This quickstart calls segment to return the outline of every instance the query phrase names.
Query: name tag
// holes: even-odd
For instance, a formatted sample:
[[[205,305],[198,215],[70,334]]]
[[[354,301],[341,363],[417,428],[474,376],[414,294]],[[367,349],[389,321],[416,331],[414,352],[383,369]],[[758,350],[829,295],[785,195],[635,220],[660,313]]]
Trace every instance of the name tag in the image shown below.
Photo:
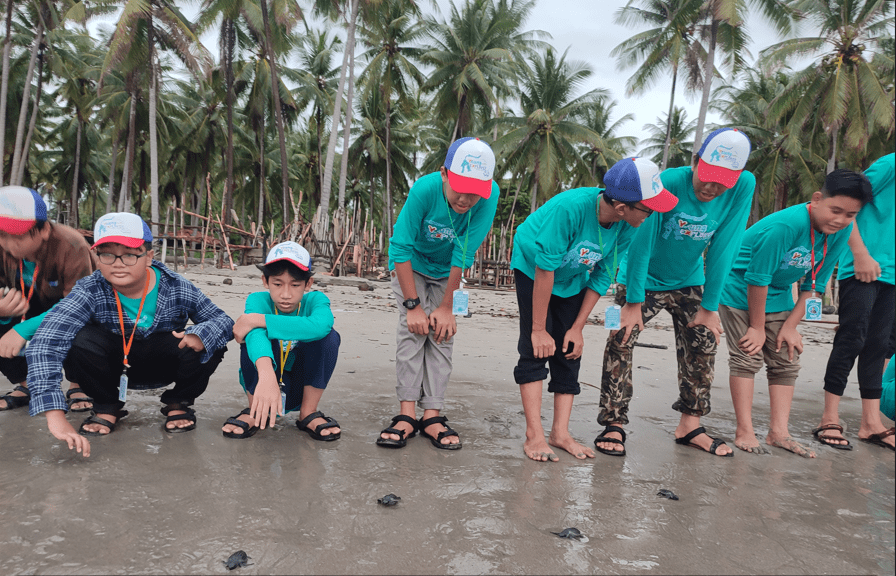
[[[452,312],[454,315],[467,316],[469,312],[469,292],[465,290],[456,290],[453,294],[453,305]]]
[[[805,315],[804,320],[811,321],[817,321],[822,319],[822,300],[819,298],[813,297],[807,299],[805,302]]]
[[[119,401],[122,402],[126,401],[128,386],[128,377],[126,373],[123,373],[120,378],[119,391]]]
[[[621,323],[621,307],[615,304],[607,307],[605,315],[605,321],[604,323],[605,329],[612,330],[616,330],[620,329]]]

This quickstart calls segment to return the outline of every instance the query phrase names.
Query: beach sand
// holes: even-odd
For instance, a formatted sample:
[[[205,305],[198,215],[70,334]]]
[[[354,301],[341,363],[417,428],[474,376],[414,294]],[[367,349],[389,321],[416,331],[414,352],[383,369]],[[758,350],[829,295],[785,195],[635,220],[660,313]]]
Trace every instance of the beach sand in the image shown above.
[[[635,348],[634,395],[626,458],[603,456],[582,461],[562,452],[558,463],[531,462],[523,455],[524,420],[517,386],[513,381],[518,325],[515,293],[471,289],[472,317],[459,319],[445,415],[465,443],[459,452],[438,451],[419,435],[400,451],[375,447],[377,434],[397,412],[394,359],[397,312],[388,282],[371,282],[372,291],[318,275],[318,286],[330,297],[342,343],[338,365],[319,408],[340,422],[343,438],[333,443],[316,442],[294,427],[295,413],[246,441],[222,438],[220,426],[246,405],[238,380],[239,349],[234,341],[197,405],[198,428],[188,434],[166,434],[157,391],[132,392],[126,406],[130,413],[109,437],[91,438],[91,457],[84,459],[48,434],[45,417],[30,418],[25,409],[0,413],[0,572],[11,574],[227,573],[221,561],[241,549],[253,559],[239,574],[413,574],[426,573],[593,574],[894,574],[894,452],[856,441],[861,405],[854,372],[840,410],[855,449],[848,453],[820,445],[810,436],[821,415],[823,375],[834,332],[831,326],[801,326],[806,346],[790,420],[792,436],[815,449],[819,457],[810,461],[773,447],[766,457],[735,451],[735,458],[719,458],[672,442],[679,415],[670,408],[677,395],[675,350],[669,317],[665,313],[649,324],[640,342],[665,345],[668,349]],[[589,446],[602,427],[597,425],[600,376],[606,329],[589,324],[581,374],[582,392],[575,402],[570,427],[575,438]],[[260,273],[252,266],[232,271],[193,266],[184,274],[236,319],[249,292],[261,289]],[[723,341],[717,359],[712,412],[702,420],[709,431],[733,444],[735,421],[728,387],[727,352]],[[757,378],[754,418],[758,434],[766,433],[769,408],[765,374]],[[579,541],[557,538],[552,532],[576,526],[586,537]],[[388,509],[375,503],[388,492],[401,496],[401,503]],[[545,391],[543,419],[549,430],[553,400]],[[677,502],[656,496],[663,487],[680,496]],[[603,298],[593,313],[597,319],[611,299]],[[69,413],[76,428],[87,414]]]

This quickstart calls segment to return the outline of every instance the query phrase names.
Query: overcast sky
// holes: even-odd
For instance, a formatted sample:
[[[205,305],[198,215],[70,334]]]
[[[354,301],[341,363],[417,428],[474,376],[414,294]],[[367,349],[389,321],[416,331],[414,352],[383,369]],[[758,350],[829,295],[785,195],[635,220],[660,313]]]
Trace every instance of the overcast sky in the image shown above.
[[[650,92],[636,97],[625,97],[625,84],[635,69],[619,71],[609,54],[614,47],[640,30],[613,24],[613,18],[617,10],[626,4],[626,0],[539,0],[525,28],[543,30],[553,36],[549,41],[560,53],[569,48],[567,59],[583,61],[593,69],[593,75],[583,87],[583,92],[596,88],[606,88],[618,102],[617,114],[633,113],[636,119],[622,127],[621,134],[644,138],[646,133],[641,128],[647,123],[653,123],[668,110],[671,77],[658,82]],[[748,62],[753,63],[762,49],[782,40],[759,15],[747,19],[746,27],[750,39]],[[675,105],[685,107],[689,119],[697,118],[700,94],[688,95],[684,93],[682,82],[679,82]],[[202,40],[214,57],[218,55],[216,30],[205,35]],[[178,3],[189,18],[196,18],[199,2],[186,0]],[[450,12],[450,3],[458,4],[464,0],[436,0],[446,18]],[[102,22],[95,22],[91,27],[113,24],[117,16]],[[417,0],[425,11],[431,11],[431,2]],[[707,123],[720,122],[720,118],[710,113]],[[308,4],[307,0],[299,0],[303,7]]]

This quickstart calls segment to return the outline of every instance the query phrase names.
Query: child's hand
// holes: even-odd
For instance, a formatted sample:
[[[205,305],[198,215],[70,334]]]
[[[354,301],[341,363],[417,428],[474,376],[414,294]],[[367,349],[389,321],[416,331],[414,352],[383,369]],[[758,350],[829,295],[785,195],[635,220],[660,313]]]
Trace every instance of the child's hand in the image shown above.
[[[90,453],[90,444],[87,438],[76,432],[72,426],[67,420],[62,410],[48,410],[46,415],[49,431],[54,437],[67,443],[69,449],[74,449],[85,457],[89,457]]]
[[[430,323],[428,317],[420,305],[411,310],[408,310],[406,317],[408,328],[411,333],[421,335],[428,335]]]
[[[701,306],[699,306],[693,321],[688,324],[687,327],[692,328],[701,325],[713,333],[717,344],[720,342],[720,337],[723,332],[719,316],[716,312],[707,310]]]
[[[868,283],[876,281],[881,276],[881,268],[879,263],[866,251],[854,257],[854,274],[855,278],[862,282]]]
[[[803,351],[802,340],[801,336],[795,327],[790,327],[785,324],[780,330],[777,336],[776,343],[776,352],[780,351],[782,343],[786,344],[788,346],[789,354],[789,360],[791,364],[794,360],[794,349],[801,354]]]
[[[234,324],[233,332],[235,340],[240,344],[244,343],[247,335],[253,329],[266,327],[265,318],[263,314],[252,313],[248,313],[240,316]]]
[[[19,290],[12,289],[0,299],[0,316],[5,318],[10,317],[21,316],[25,314],[29,308],[29,303]]]
[[[27,341],[14,330],[10,330],[0,338],[0,357],[9,358],[13,358],[17,356],[25,345]]]
[[[195,334],[187,334],[183,331],[178,332],[173,330],[172,334],[181,341],[178,346],[178,348],[188,347],[197,352],[203,352],[205,348],[201,338]]]
[[[553,355],[556,349],[556,345],[554,339],[548,334],[546,330],[533,330],[531,338],[534,354],[536,358],[547,358]]]
[[[564,356],[568,359],[576,359],[581,357],[583,352],[584,342],[582,330],[574,328],[569,329],[564,336],[563,351],[566,351],[571,343],[573,344],[573,350]]]
[[[250,416],[255,422],[260,429],[264,429],[269,422],[272,426],[278,415],[283,413],[281,394],[276,377],[272,371],[259,370],[259,380],[257,384],[250,408]]]
[[[739,340],[738,345],[741,350],[751,356],[755,355],[760,352],[765,341],[764,331],[749,327],[745,335]]]
[[[436,334],[435,336],[437,344],[448,340],[456,334],[457,330],[456,319],[450,310],[439,307],[429,316],[429,324]]]
[[[614,336],[621,330],[623,334],[623,343],[627,343],[632,334],[635,327],[638,327],[640,334],[644,329],[644,325],[643,316],[641,308],[641,303],[628,303],[622,307],[620,315],[620,329],[615,331],[611,331],[611,335]]]

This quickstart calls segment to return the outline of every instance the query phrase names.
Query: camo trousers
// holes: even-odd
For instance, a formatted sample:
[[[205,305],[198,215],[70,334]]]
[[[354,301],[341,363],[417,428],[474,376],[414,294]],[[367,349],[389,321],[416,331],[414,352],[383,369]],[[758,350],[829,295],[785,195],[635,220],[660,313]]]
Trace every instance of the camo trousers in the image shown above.
[[[717,346],[714,334],[703,326],[688,328],[687,324],[692,321],[702,300],[702,285],[661,292],[646,291],[642,309],[643,319],[645,324],[665,308],[673,318],[678,367],[679,397],[672,406],[674,410],[694,416],[702,416],[710,412],[710,390],[714,376],[714,362]],[[628,409],[633,394],[632,379],[632,354],[639,332],[635,327],[627,343],[622,343],[622,332],[609,336],[606,344],[601,382],[601,408],[597,423],[603,425],[614,423],[628,424]],[[620,286],[616,296],[616,304],[625,305],[625,286]]]

